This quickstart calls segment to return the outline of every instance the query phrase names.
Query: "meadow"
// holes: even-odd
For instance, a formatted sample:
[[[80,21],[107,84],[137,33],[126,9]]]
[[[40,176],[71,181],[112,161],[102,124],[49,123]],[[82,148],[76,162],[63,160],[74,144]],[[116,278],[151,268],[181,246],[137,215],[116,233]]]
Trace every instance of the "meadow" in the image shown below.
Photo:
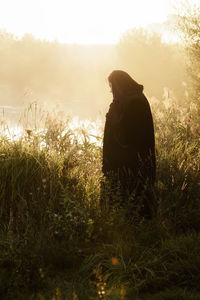
[[[36,104],[29,108],[21,121],[22,131],[19,135],[12,135],[5,123],[1,122],[0,158],[0,299],[94,299],[174,299],[200,299],[200,291],[199,287],[200,271],[200,149],[198,107],[190,98],[182,105],[166,92],[162,100],[150,99],[153,114],[156,139],[157,177],[154,192],[157,203],[157,215],[151,220],[142,219],[138,213],[140,203],[127,219],[128,203],[126,208],[112,207],[109,212],[102,213],[99,206],[100,194],[100,184],[103,179],[101,166],[103,123],[80,123],[79,128],[71,125],[69,118],[56,114],[40,114]]]

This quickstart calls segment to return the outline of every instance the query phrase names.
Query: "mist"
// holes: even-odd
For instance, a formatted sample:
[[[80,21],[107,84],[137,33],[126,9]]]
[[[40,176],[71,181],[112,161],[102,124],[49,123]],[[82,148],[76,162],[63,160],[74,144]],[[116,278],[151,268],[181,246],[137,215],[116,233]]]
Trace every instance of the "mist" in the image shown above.
[[[184,55],[180,45],[174,44],[166,44],[158,33],[150,33],[142,29],[133,29],[124,34],[118,44],[112,45],[93,45],[63,44],[56,42],[51,42],[44,40],[39,40],[28,34],[24,36],[20,39],[7,32],[1,31],[0,36],[0,49],[1,53],[0,58],[1,69],[0,74],[0,105],[7,111],[12,108],[15,112],[20,110],[34,102],[53,110],[60,110],[70,115],[82,118],[88,118],[95,119],[99,116],[104,116],[112,97],[107,80],[108,75],[115,69],[121,69],[128,72],[137,82],[144,85],[144,93],[150,98],[155,97],[161,99],[166,88],[173,93],[174,97],[182,101],[184,97],[185,90],[184,86],[187,79],[185,74]],[[14,112],[10,112],[10,117],[14,116]]]

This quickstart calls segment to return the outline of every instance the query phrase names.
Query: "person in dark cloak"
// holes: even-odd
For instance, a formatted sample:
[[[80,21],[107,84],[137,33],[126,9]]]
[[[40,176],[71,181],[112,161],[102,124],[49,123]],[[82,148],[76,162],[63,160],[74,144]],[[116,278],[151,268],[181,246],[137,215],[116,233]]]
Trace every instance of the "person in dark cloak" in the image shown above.
[[[147,99],[143,93],[143,86],[139,84],[129,76],[126,72],[119,70],[115,70],[109,75],[108,80],[113,96],[113,101],[110,105],[109,111],[106,115],[103,143],[103,161],[102,170],[105,177],[106,181],[110,183],[110,193],[108,205],[112,205],[117,192],[120,195],[122,204],[126,205],[131,195],[134,195],[134,199],[142,199],[142,208],[140,212],[144,217],[152,218],[154,204],[151,190],[155,181],[156,169],[154,132],[153,121],[150,107]],[[101,204],[104,205],[104,197],[102,197]]]

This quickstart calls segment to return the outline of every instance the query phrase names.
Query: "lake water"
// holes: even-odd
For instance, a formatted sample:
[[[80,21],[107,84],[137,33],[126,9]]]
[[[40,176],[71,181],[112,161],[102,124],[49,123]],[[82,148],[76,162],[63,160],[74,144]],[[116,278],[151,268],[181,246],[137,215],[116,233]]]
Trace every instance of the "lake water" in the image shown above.
[[[48,119],[53,124],[59,124],[59,122],[66,122],[66,131],[69,129],[76,133],[77,135],[86,133],[89,138],[90,142],[98,144],[102,144],[103,121],[99,118],[95,120],[87,119],[81,119],[77,116],[72,116],[66,115],[62,112],[51,111],[49,112],[38,106],[33,104],[32,106],[24,107],[0,106],[0,132],[1,136],[5,136],[12,140],[17,140],[25,134],[30,130],[36,133],[45,129],[45,125]]]

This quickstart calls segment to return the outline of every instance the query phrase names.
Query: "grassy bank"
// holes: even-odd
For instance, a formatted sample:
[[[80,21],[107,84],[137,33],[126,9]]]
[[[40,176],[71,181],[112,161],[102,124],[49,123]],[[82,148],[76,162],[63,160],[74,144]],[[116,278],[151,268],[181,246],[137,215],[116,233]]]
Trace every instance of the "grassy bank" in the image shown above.
[[[200,299],[199,275],[200,263],[200,166],[198,110],[195,105],[188,104],[184,107],[171,103],[172,99],[165,99],[162,103],[155,101],[152,105],[155,125],[157,156],[157,177],[155,192],[158,208],[157,214],[152,221],[144,220],[137,214],[137,210],[133,211],[130,219],[126,219],[126,209],[117,209],[113,207],[109,213],[102,215],[99,207],[101,172],[101,146],[91,142],[87,132],[70,130],[69,123],[50,118],[41,131],[27,131],[18,139],[14,140],[2,135],[0,142],[0,291],[0,299],[174,299]]]

